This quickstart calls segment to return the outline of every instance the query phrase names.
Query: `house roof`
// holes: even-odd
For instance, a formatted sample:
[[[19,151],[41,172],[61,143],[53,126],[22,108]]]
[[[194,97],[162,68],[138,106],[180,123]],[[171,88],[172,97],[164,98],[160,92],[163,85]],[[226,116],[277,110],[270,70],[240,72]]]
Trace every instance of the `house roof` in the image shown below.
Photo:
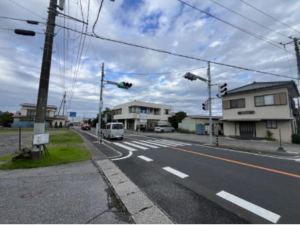
[[[36,107],[36,104],[27,103],[23,103],[19,105],[22,106],[27,106],[32,107]],[[47,108],[50,108],[57,109],[57,107],[53,105],[47,105]]]
[[[187,115],[187,117],[194,119],[209,119],[209,116],[201,115]],[[212,116],[212,119],[220,119],[223,117],[219,116]]]
[[[255,81],[252,83],[244,86],[229,90],[227,93],[227,95],[237,94],[240,93],[257,91],[265,89],[271,89],[283,87],[287,87],[289,91],[292,95],[295,99],[295,97],[300,97],[299,92],[295,83],[292,79],[291,81],[283,81],[265,82],[255,82]]]

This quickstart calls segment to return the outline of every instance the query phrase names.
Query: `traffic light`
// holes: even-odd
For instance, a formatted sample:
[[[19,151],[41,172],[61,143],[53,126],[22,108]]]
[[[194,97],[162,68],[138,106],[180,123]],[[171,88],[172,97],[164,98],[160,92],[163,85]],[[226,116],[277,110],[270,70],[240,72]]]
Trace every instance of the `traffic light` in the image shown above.
[[[202,105],[202,109],[204,110],[208,110],[207,109],[206,103],[203,103]]]
[[[227,95],[227,83],[222,84],[224,85],[220,85],[219,83],[218,88],[218,92],[217,97],[221,98]]]
[[[123,82],[122,82],[118,84],[118,88],[128,89],[133,85],[131,83]]]
[[[186,79],[191,80],[189,81],[197,80],[197,76],[188,72],[189,73],[186,73],[183,77]]]

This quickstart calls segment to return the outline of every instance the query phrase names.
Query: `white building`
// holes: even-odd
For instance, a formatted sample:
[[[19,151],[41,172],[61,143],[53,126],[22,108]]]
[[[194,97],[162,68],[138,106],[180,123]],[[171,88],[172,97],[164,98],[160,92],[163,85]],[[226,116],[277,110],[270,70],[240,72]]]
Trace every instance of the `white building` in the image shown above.
[[[147,128],[154,128],[155,125],[159,123],[168,123],[168,117],[172,116],[171,111],[172,107],[168,105],[137,101],[133,101],[131,102],[125,103],[114,107],[114,112],[113,119],[114,121],[123,122],[125,129],[136,130],[138,124],[147,125]]]
[[[296,121],[297,111],[293,98],[299,98],[299,92],[294,81],[277,81],[275,82],[257,82],[228,91],[228,94],[223,99],[223,109],[224,135],[229,136],[234,136],[244,138],[265,138],[268,131],[273,133],[273,137],[279,140],[279,129],[281,132],[281,137],[283,142],[291,142],[291,134],[296,133],[297,127]]]

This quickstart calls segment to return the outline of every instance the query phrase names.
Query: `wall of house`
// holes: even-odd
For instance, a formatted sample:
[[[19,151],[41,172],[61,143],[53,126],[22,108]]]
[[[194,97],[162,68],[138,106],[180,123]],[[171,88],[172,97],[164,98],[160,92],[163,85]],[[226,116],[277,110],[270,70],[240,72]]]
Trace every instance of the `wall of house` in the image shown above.
[[[260,122],[256,122],[256,133],[257,137],[261,137],[262,138],[267,137],[267,130],[268,130],[273,133],[273,137],[277,140],[279,141],[280,138],[279,133],[279,128],[281,131],[281,140],[284,142],[291,142],[292,129],[291,128],[291,121],[277,121],[277,128],[275,129],[271,129],[266,127],[266,121],[258,121]]]
[[[209,124],[209,119],[195,119],[187,117],[186,118],[182,120],[181,127],[183,129],[185,129],[191,131],[196,131],[196,125],[205,125]],[[212,120],[213,124],[214,134],[218,134],[219,129],[222,133],[223,132],[223,128],[219,125],[224,122],[222,122],[217,120]],[[208,127],[207,129],[209,129]]]
[[[195,131],[196,129],[196,120],[191,118],[186,118],[182,120],[181,127],[183,129],[191,131]]]
[[[288,93],[287,88],[279,88],[281,89],[268,90],[256,92],[241,94],[225,97],[223,97],[223,101],[245,98],[245,108],[223,109],[223,119],[255,119],[259,118],[261,119],[284,118],[291,118],[291,114],[290,110],[289,101],[287,97],[287,105],[277,105],[265,106],[255,107],[255,96],[265,95],[278,93],[285,92],[288,98]],[[254,111],[254,114],[248,114],[240,115],[237,113],[242,111]]]
[[[169,109],[167,110],[171,111],[172,107],[167,105],[160,104],[148,103],[136,101],[133,102],[131,102],[120,105],[114,107],[114,109],[122,109],[122,114],[120,114],[114,115],[114,120],[129,119],[139,119],[140,117],[140,109],[141,107],[146,108],[153,108],[160,109],[160,115],[158,115],[150,114],[148,109],[147,118],[148,119],[155,120],[159,120],[168,121],[168,118],[173,115],[169,114],[165,114],[165,109]],[[132,106],[136,106],[137,108],[137,112],[135,113],[130,113],[128,108]]]

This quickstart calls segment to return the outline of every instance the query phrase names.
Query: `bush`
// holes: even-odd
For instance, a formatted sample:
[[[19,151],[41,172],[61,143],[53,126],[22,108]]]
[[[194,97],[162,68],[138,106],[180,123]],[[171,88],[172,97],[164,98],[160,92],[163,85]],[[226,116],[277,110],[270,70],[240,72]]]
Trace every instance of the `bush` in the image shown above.
[[[58,128],[57,122],[56,121],[54,127],[57,128]]]
[[[293,134],[292,137],[292,143],[300,144],[300,134]]]
[[[274,139],[273,137],[273,133],[271,131],[267,130],[266,133],[267,133],[267,137],[264,139],[271,141],[276,141],[275,137]]]
[[[64,127],[62,126],[62,122],[60,120],[59,127],[60,128]]]
[[[188,133],[195,134],[195,131],[190,131],[185,129],[179,128],[178,127],[177,132],[184,133]]]

